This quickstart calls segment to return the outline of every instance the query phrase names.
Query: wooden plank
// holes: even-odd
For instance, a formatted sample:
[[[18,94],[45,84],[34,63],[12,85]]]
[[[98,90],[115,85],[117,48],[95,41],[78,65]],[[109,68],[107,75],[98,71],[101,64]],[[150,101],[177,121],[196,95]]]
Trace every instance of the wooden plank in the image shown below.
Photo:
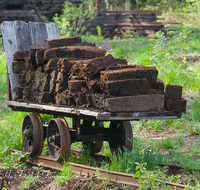
[[[31,35],[31,38],[33,45],[46,45],[46,40],[48,37],[47,32],[46,25],[45,23],[35,22],[29,22],[28,25],[30,34],[28,35]]]
[[[58,38],[60,38],[60,35],[59,30],[57,26],[58,25],[56,25],[53,23],[48,23],[47,25],[46,23],[47,37],[48,35],[47,39]]]
[[[13,93],[13,89],[18,86],[19,86],[18,78],[18,74],[14,74],[12,70],[12,66],[13,58],[14,53],[18,50],[18,46],[17,43],[15,27],[14,22],[13,22],[6,21],[1,24],[1,30],[3,38],[3,43],[6,54],[7,63],[8,73],[10,81],[11,89],[11,96],[13,101],[14,99],[15,101],[16,97],[15,93]]]
[[[29,46],[32,46],[33,44],[33,42],[31,40],[28,28],[28,24],[26,22],[20,21],[14,21],[15,30],[16,32],[16,36],[18,47],[18,51],[21,50],[29,50]]]

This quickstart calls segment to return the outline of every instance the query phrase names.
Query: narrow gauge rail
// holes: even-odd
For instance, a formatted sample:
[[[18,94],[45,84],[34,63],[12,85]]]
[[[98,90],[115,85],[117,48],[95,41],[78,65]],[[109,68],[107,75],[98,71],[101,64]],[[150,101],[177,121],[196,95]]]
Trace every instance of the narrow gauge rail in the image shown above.
[[[99,168],[92,167],[80,164],[73,163],[69,162],[67,162],[67,165],[72,166],[72,168],[73,172],[78,173],[84,174],[97,175],[98,172],[102,177],[103,178],[107,178],[109,174],[109,176],[111,179],[111,181],[114,181],[118,183],[122,183],[128,185],[139,186],[138,178],[134,178],[134,175],[125,173],[112,171],[108,170],[104,170]],[[39,165],[43,167],[58,170],[63,170],[63,167],[62,162],[55,161],[55,160],[50,158],[34,155],[31,156],[32,160],[28,163],[35,165]],[[165,182],[168,187],[169,185],[172,189],[177,190],[182,190],[188,187],[188,186],[183,185],[169,182]],[[22,153],[22,152],[17,150],[13,150],[11,151]],[[154,181],[158,182],[161,180],[156,180]],[[78,154],[78,151],[74,151],[77,152]],[[146,178],[144,177],[143,177],[144,179]]]

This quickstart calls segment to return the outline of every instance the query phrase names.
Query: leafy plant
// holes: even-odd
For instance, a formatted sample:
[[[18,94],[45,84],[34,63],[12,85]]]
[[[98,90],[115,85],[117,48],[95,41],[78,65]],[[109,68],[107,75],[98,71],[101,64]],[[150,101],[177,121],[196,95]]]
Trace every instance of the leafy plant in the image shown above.
[[[54,177],[55,181],[60,185],[62,185],[64,181],[65,182],[68,178],[69,180],[73,175],[72,170],[72,166],[68,166],[66,162],[65,161],[63,165],[63,169],[60,173],[59,171],[60,176],[58,176]]]
[[[58,26],[60,30],[60,34],[66,36],[71,36],[79,34],[81,34],[85,31],[87,24],[89,24],[90,21],[95,18],[96,14],[96,12],[94,9],[90,11],[89,12],[89,7],[90,1],[87,1],[81,0],[81,3],[77,6],[68,1],[65,2],[63,11],[62,15],[58,16],[57,14],[53,17],[54,21]]]
[[[102,34],[101,27],[99,25],[95,28],[97,28],[97,32],[98,36],[101,36]]]

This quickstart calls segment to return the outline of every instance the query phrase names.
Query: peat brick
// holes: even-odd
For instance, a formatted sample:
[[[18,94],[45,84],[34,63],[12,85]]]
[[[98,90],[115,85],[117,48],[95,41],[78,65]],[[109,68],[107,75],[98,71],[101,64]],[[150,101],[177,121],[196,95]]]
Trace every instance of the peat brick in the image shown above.
[[[74,93],[73,95],[75,100],[76,106],[81,106],[85,104],[87,104],[87,102],[85,94],[84,94],[80,92],[78,93]]]
[[[58,71],[56,70],[58,70],[57,65],[57,64],[59,60],[58,58],[52,58],[54,59],[50,59],[44,69],[46,73],[47,72],[50,72],[54,70]]]
[[[94,107],[99,110],[103,110],[104,108],[104,102],[103,104],[104,100],[111,98],[113,97],[103,94],[92,94],[92,98],[93,104]]]
[[[37,71],[35,73],[35,79],[32,86],[33,91],[45,92],[49,91],[50,79],[50,74],[44,73]]]
[[[151,94],[149,95],[144,95],[132,96],[118,97],[105,99],[103,100],[103,104],[104,110],[112,112],[134,112],[139,111],[137,112],[148,111],[157,111],[159,112],[164,110],[164,105],[163,96],[159,94]]]
[[[92,59],[88,59],[90,60],[80,60],[75,62],[77,63],[73,64],[73,65],[71,69],[71,75],[73,75],[78,76],[83,69]]]
[[[58,73],[58,71],[55,71],[55,70],[51,72],[50,77],[50,92],[54,92],[55,91],[56,81]]]
[[[149,84],[151,89],[153,89],[160,93],[160,94],[164,95],[164,82],[162,80],[158,79],[157,78],[157,82],[153,83],[151,83]]]
[[[44,72],[44,65],[42,66],[38,66],[36,70],[37,71]]]
[[[23,71],[19,73],[19,86],[21,87],[25,87],[26,85],[26,72],[24,69]]]
[[[29,55],[29,51],[16,51],[13,56],[13,60],[16,61],[25,61],[25,57],[28,57]]]
[[[92,80],[86,82],[88,88],[91,93],[100,93],[101,91],[100,87],[101,83],[100,80],[100,76],[98,76]]]
[[[43,51],[47,49],[47,46],[45,45],[36,45],[34,46],[30,46],[29,49],[29,57],[31,58],[32,62],[36,63],[36,51],[43,50]]]
[[[39,104],[46,103],[54,103],[54,100],[51,94],[52,93],[46,92],[41,92],[38,97],[38,102]]]
[[[108,94],[106,95],[121,96],[125,96],[140,95],[151,94],[151,89],[146,79],[125,79],[127,80],[110,81],[106,81],[101,84],[101,90],[102,92]]]
[[[65,38],[61,38],[47,39],[46,41],[48,49],[53,48],[65,46],[70,46],[74,44],[82,42],[81,41],[81,37],[63,37]]]
[[[70,70],[73,65],[67,58],[62,58],[61,60],[60,58],[57,64],[58,71],[62,73],[70,73]]]
[[[117,63],[118,64],[123,65],[127,65],[127,60],[125,59],[115,58],[115,60]]]
[[[119,70],[107,71],[101,71],[101,82],[115,80],[133,79],[142,78],[146,78],[148,83],[152,83],[157,81],[157,77],[158,71],[155,67],[134,67],[136,68],[123,69]]]
[[[106,51],[106,50],[99,48],[91,46],[63,46],[65,47],[53,48],[45,51],[44,56],[44,61],[48,61],[53,58],[69,58],[69,59],[73,58],[77,58],[82,59],[82,58],[89,59],[93,59],[97,57],[101,57],[105,55]]]
[[[24,87],[15,87],[13,91],[14,91],[16,95],[16,99],[19,100],[19,99],[23,99],[23,91]]]
[[[81,79],[77,77],[79,76],[70,76],[70,80],[79,80]]]
[[[187,101],[186,100],[182,98],[180,99],[174,99],[172,98],[168,99],[169,98],[165,99],[165,106],[166,110],[180,113],[183,112],[187,111],[186,110],[186,105]]]
[[[111,66],[107,67],[105,71],[119,70],[122,69],[136,68],[137,66],[137,68],[141,67],[139,68],[143,67],[139,65],[121,65],[117,64],[117,66]]]
[[[93,108],[94,107],[93,103],[93,99],[91,94],[87,94],[86,96],[87,106],[89,108]]]
[[[33,84],[35,79],[35,76],[36,72],[34,71],[27,71],[26,73],[26,77],[25,82],[26,80],[26,86],[30,86],[30,88]]]
[[[49,91],[50,83],[50,74],[42,73],[41,78],[41,83],[40,81],[41,85],[39,87],[39,91],[42,92],[48,92]]]
[[[26,100],[31,100],[31,87],[27,87],[23,88],[23,99]]]
[[[34,91],[39,91],[39,86],[41,85],[42,79],[41,81],[42,76],[42,72],[38,71],[35,72],[35,77],[33,82],[32,89]]]
[[[12,62],[12,67],[13,73],[19,74],[21,71],[25,70],[25,62],[24,61],[20,61],[18,62]]]
[[[88,62],[82,69],[78,76],[80,78],[86,79],[90,80],[94,78],[100,74],[100,71],[104,70],[109,66],[115,66],[117,65],[115,60],[111,54],[108,55],[103,57],[97,58],[94,59]]]
[[[72,45],[74,46],[94,46],[95,47],[96,46],[95,43],[93,43],[85,41],[86,42],[82,42],[74,44]]]
[[[36,71],[37,70],[37,66],[36,62],[31,59],[30,57],[26,57],[25,60],[25,68],[27,71],[31,70],[32,71]]]
[[[62,95],[61,93],[57,93],[55,97],[55,102],[57,106],[63,105],[62,104],[62,97],[61,99]]]
[[[46,50],[39,50],[35,52],[35,56],[36,64],[39,66],[44,65],[43,56],[44,58],[44,51]]]
[[[62,74],[64,73],[59,72],[57,76],[56,83],[55,91],[57,92],[61,92],[68,88],[68,75],[66,74]]]
[[[166,85],[165,96],[165,98],[175,98],[180,99],[182,95],[182,86],[177,85],[173,85],[170,84]]]
[[[62,94],[62,104],[64,104],[70,106],[75,106],[76,104],[74,97],[73,97],[72,93],[67,90],[65,90]]]
[[[69,82],[68,80],[68,85],[69,91],[73,93],[78,92],[80,92],[82,87],[86,87],[86,81],[84,80],[70,80]]]

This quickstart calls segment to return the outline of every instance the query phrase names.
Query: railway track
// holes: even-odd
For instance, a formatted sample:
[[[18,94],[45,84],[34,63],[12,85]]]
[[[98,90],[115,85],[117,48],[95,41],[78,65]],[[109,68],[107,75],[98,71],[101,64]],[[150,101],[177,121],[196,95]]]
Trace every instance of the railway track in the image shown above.
[[[129,174],[125,173],[112,171],[88,166],[85,165],[68,162],[66,163],[70,166],[72,166],[73,173],[80,173],[84,175],[90,174],[91,175],[96,175],[100,174],[101,178],[108,178],[108,177],[113,181],[119,183],[121,183],[138,187],[139,185],[138,178],[135,178],[133,174]],[[62,171],[63,169],[62,163],[47,157],[38,156],[34,155],[36,156],[31,156],[32,160],[28,162],[34,165],[38,165],[43,167]],[[188,186],[183,185],[169,182],[166,182],[166,185],[171,187],[172,189],[177,190],[182,190],[188,187]],[[95,154],[93,157],[98,160],[109,160],[109,157],[103,155]],[[71,150],[73,154],[80,155],[80,151],[75,150]],[[13,152],[17,152],[22,153],[21,151],[16,150],[12,150]],[[169,167],[177,167],[173,165],[169,165]],[[156,182],[160,182],[162,180],[155,180]],[[180,171],[180,166],[179,169]]]

